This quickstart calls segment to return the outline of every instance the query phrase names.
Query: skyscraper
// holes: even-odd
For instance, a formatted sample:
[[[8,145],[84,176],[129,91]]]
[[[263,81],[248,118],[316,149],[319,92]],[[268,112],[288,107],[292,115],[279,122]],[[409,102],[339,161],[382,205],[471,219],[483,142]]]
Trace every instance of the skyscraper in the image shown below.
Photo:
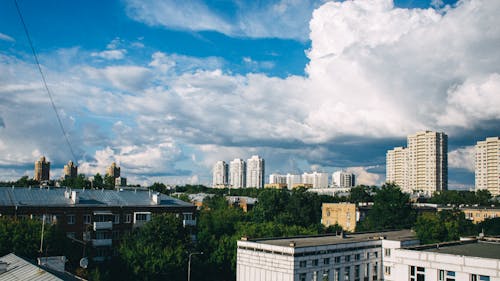
[[[253,155],[250,159],[247,160],[246,186],[247,187],[263,188],[264,186],[265,162],[263,158],[261,158],[257,155]]]
[[[302,183],[305,184],[311,184],[313,188],[327,188],[328,186],[328,181],[329,177],[328,173],[324,173],[318,172],[314,171],[316,172],[308,173],[303,173],[302,176]]]
[[[292,174],[288,173],[286,176],[286,181],[287,187],[288,189],[292,189],[295,186],[301,183],[302,182],[301,177],[301,175],[297,174]]]
[[[393,183],[400,187],[404,191],[409,192],[408,187],[408,149],[401,147],[397,147],[392,150],[387,151],[386,156],[386,182]]]
[[[337,171],[332,174],[332,185],[335,187],[339,187],[343,188],[354,187],[355,185],[355,175],[351,173],[349,173],[342,171]]]
[[[230,162],[229,174],[229,180],[230,188],[241,188],[246,187],[246,164],[244,160],[237,158]]]
[[[215,187],[226,187],[228,184],[228,164],[224,161],[217,161],[213,168],[213,177],[212,186]]]
[[[42,156],[39,160],[35,162],[34,175],[34,180],[41,182],[42,181],[48,181],[50,178],[50,162],[46,161],[46,160],[45,156]]]
[[[120,170],[121,170],[119,166],[118,167],[114,161],[107,169],[106,171],[106,175],[115,179],[119,177],[120,177]]]
[[[447,190],[447,177],[448,173],[447,160],[447,136],[444,132],[421,131],[407,137],[407,148],[398,147],[387,152],[386,173],[386,178],[387,182],[393,182],[400,186],[403,191],[411,193],[411,192],[420,191],[430,196],[436,191]]]
[[[72,161],[69,161],[67,165],[64,166],[64,178],[76,178],[78,174],[77,169],[78,169],[77,165],[76,167]]]
[[[483,141],[478,141],[476,146],[475,169],[475,186],[476,190],[488,190],[492,196],[496,196],[500,195],[500,137],[490,137]]]

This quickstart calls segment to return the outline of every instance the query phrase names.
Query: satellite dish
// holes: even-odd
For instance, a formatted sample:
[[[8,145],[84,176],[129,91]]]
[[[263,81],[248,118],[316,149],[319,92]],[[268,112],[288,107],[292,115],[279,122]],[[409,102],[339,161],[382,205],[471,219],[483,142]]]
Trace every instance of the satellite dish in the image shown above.
[[[85,257],[81,259],[79,263],[81,265],[79,266],[85,269],[88,267],[88,259]]]

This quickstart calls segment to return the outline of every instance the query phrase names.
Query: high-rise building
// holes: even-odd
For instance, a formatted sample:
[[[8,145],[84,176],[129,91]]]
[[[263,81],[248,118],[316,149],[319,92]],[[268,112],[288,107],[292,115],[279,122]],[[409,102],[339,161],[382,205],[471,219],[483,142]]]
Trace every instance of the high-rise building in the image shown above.
[[[241,188],[246,187],[246,164],[244,160],[242,159],[236,158],[230,162],[229,175],[229,182],[230,188]]]
[[[500,137],[490,137],[483,141],[478,141],[476,146],[475,169],[475,186],[476,190],[488,190],[492,196],[496,196],[500,195]]]
[[[214,187],[227,187],[228,183],[228,164],[224,161],[217,161],[213,168],[213,172],[212,185]]]
[[[35,162],[34,175],[34,180],[41,182],[42,181],[48,181],[50,178],[50,162],[46,160],[45,156],[42,156],[39,160]]]
[[[286,181],[287,187],[288,189],[292,189],[295,186],[301,183],[301,175],[296,174],[292,174],[288,173],[286,176]]]
[[[332,174],[332,186],[337,187],[346,188],[355,186],[355,176],[354,174],[341,171],[337,171]]]
[[[76,178],[78,174],[78,167],[70,160],[67,165],[64,166],[64,178]]]
[[[310,173],[303,173],[302,178],[302,183],[308,185],[312,185],[313,188],[328,188],[328,181],[329,177],[328,173],[314,172]]]
[[[273,173],[269,177],[269,183],[272,184],[286,184],[287,182],[287,177],[286,175],[282,175]]]
[[[410,191],[423,191],[426,195],[431,195],[436,191],[447,190],[448,176],[447,146],[448,138],[446,134],[441,132],[422,131],[408,137],[408,187]]]
[[[400,187],[403,190],[408,192],[408,149],[401,147],[396,147],[392,150],[387,151],[386,156],[386,182],[393,183]]]
[[[247,160],[246,184],[246,187],[264,188],[265,165],[265,160],[257,155],[253,155],[250,159]]]
[[[120,177],[120,170],[121,170],[119,166],[118,167],[114,161],[107,169],[106,174],[107,175],[115,179],[119,177]]]
[[[446,134],[442,132],[422,131],[407,137],[407,148],[398,147],[387,152],[386,175],[387,181],[395,183],[400,186],[403,191],[408,192],[422,192],[427,195],[431,195],[437,191],[447,190],[448,177],[447,154],[447,142],[448,138]]]

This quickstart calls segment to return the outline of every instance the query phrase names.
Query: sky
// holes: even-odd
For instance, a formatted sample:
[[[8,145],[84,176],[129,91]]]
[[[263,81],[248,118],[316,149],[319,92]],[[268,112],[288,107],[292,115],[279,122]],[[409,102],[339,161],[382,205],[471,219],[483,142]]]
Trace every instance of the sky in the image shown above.
[[[0,180],[15,180],[24,175],[33,176],[34,161],[44,154],[51,162],[51,178],[60,178],[64,164],[71,160],[79,164],[79,172],[90,176],[98,172],[102,174],[112,162],[117,162],[130,183],[146,185],[157,181],[169,184],[210,184],[212,165],[218,160],[246,159],[257,153],[266,160],[266,174],[315,171],[332,172],[342,169],[356,173],[361,184],[382,184],[385,179],[385,155],[387,150],[406,145],[406,136],[422,130],[444,131],[449,137],[449,185],[453,190],[474,186],[474,146],[477,141],[500,134],[500,1],[482,0],[447,1],[437,0],[418,1],[360,0],[337,2],[305,0],[250,1],[236,0],[151,1],[135,0],[111,1],[54,1],[17,0],[36,50],[59,116],[75,155],[71,153],[42,82],[13,0],[0,1]]]

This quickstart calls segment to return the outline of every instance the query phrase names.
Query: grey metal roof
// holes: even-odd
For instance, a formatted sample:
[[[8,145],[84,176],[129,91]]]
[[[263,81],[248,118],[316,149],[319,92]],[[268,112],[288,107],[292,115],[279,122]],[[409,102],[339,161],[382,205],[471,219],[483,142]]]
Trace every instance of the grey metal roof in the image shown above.
[[[108,190],[72,189],[78,193],[79,202],[76,204],[72,204],[71,200],[65,197],[65,188],[2,188],[0,190],[0,206],[92,206],[102,206],[106,207],[115,206],[150,206],[173,207],[191,207],[194,205],[174,198],[160,193],[161,203],[157,205],[151,199],[152,192],[141,190]]]
[[[291,247],[289,243],[294,242],[295,244],[294,248],[307,247],[312,247],[337,244],[378,240],[382,238],[392,240],[400,241],[413,240],[417,239],[415,233],[410,230],[398,230],[396,231],[377,232],[365,233],[360,233],[346,234],[344,237],[340,236],[332,235],[302,236],[278,238],[262,239],[248,240],[250,241],[264,244],[287,247]]]
[[[7,255],[0,258],[0,262],[7,262],[7,271],[3,272],[4,273],[0,272],[0,281],[21,280],[51,281],[65,280],[60,278],[59,278],[43,269],[11,253]]]
[[[422,250],[425,251],[439,253],[450,254],[464,256],[476,257],[496,259],[500,259],[500,243],[478,241],[474,243],[462,243],[453,245],[439,244],[439,247],[429,248]]]

